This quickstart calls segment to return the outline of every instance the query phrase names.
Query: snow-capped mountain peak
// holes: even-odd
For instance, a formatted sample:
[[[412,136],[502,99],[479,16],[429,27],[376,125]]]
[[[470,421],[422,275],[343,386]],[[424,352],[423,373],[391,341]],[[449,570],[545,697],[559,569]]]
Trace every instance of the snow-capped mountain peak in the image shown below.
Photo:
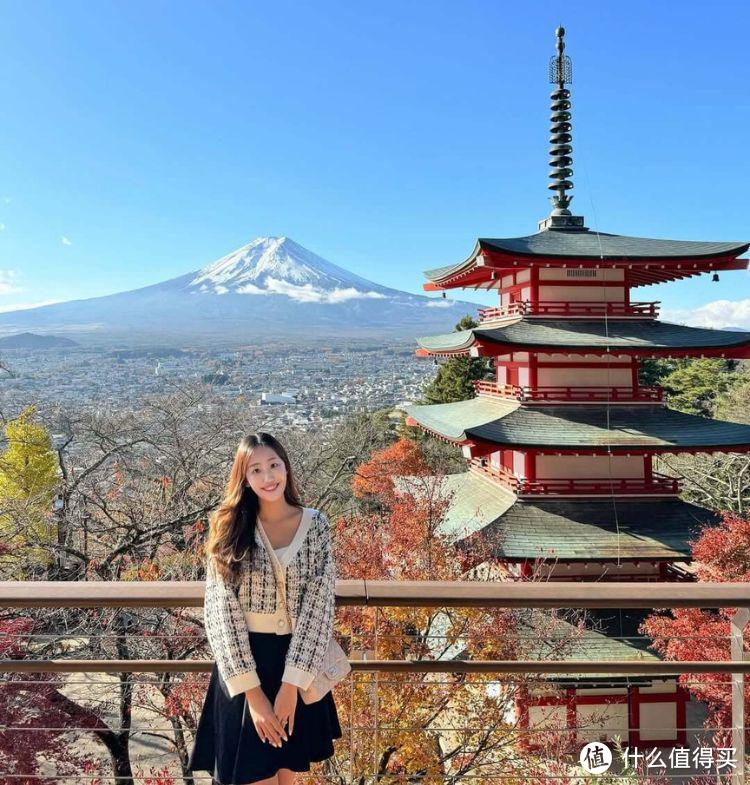
[[[195,293],[265,295],[282,295],[301,302],[336,303],[353,299],[386,297],[389,290],[354,274],[314,254],[287,237],[260,237],[200,269],[187,286]]]
[[[166,345],[245,346],[249,343],[291,341],[307,345],[322,339],[334,341],[351,338],[373,341],[449,331],[464,314],[474,312],[476,305],[446,298],[434,298],[390,288],[368,280],[326,260],[285,237],[260,237],[202,268],[140,288],[92,298],[50,304],[31,309],[0,313],[0,335],[29,331],[55,335],[70,335],[95,345]]]

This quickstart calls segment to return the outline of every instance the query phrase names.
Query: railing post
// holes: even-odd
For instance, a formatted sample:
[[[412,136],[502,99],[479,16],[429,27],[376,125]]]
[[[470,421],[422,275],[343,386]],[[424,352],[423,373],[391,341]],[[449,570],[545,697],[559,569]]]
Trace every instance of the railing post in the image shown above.
[[[732,785],[745,785],[745,722],[744,689],[744,674],[740,673],[732,673],[732,744],[736,758],[736,765],[732,775]],[[731,657],[733,661],[740,662],[745,661],[744,646],[744,630],[750,618],[750,608],[740,608],[731,619],[730,625]]]

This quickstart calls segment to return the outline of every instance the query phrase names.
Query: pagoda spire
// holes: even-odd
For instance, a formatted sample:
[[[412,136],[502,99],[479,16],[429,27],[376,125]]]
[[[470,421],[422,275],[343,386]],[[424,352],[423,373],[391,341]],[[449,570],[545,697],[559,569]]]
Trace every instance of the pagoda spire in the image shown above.
[[[574,187],[572,180],[572,135],[570,91],[565,85],[572,83],[572,65],[570,57],[565,54],[564,27],[560,26],[556,31],[557,42],[556,44],[557,54],[551,57],[549,65],[549,82],[556,85],[551,95],[550,160],[551,171],[549,175],[552,181],[548,188],[556,193],[551,199],[553,208],[549,217],[539,222],[539,229],[585,229],[582,216],[573,216],[568,208],[573,197],[566,192]]]

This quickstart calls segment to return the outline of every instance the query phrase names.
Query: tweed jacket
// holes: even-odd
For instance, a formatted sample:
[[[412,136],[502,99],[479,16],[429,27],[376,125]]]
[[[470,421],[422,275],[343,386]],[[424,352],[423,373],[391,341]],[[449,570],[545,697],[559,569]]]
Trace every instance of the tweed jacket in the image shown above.
[[[336,574],[329,523],[324,513],[305,506],[301,521],[290,545],[279,557],[256,521],[254,550],[241,563],[240,576],[236,585],[228,583],[220,577],[212,558],[207,558],[204,603],[204,621],[206,636],[222,679],[231,697],[261,684],[249,641],[249,630],[291,634],[282,680],[306,690],[321,666],[333,629],[335,610],[335,586]],[[274,566],[284,577],[288,608],[292,623],[290,628],[274,573]]]

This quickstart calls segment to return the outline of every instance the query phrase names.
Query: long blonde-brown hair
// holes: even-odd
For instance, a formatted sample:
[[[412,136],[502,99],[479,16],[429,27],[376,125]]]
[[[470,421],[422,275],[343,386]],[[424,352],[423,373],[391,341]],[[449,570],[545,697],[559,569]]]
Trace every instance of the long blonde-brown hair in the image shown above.
[[[284,495],[286,502],[293,506],[302,508],[291,465],[286,451],[280,442],[269,433],[257,432],[243,437],[237,448],[222,500],[209,518],[209,530],[205,547],[206,557],[214,559],[217,570],[222,578],[229,582],[236,583],[239,577],[241,562],[253,553],[256,518],[259,508],[259,499],[247,483],[246,476],[254,448],[264,446],[274,450],[285,464],[287,474]]]

